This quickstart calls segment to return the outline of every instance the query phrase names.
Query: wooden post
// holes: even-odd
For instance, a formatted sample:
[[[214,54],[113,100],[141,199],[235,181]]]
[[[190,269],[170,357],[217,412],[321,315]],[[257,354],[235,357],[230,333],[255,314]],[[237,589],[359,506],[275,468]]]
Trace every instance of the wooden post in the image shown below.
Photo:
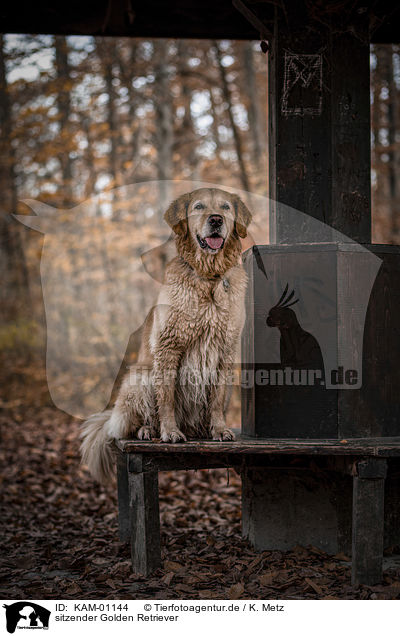
[[[130,517],[129,492],[128,465],[127,466],[128,457],[126,454],[119,451],[117,454],[117,476],[118,498],[118,513],[119,535],[120,542],[129,542],[131,532]]]
[[[353,520],[352,543],[352,585],[364,584],[369,585],[380,583],[382,575],[382,566],[384,539],[384,487],[387,468],[387,460],[375,458],[358,461],[356,468],[356,473],[354,477],[353,496]]]
[[[312,242],[322,240],[320,235],[305,235],[307,230],[299,224],[287,225],[282,207],[282,203],[317,219],[361,243],[369,243],[371,235],[370,188],[370,89],[368,29],[361,14],[359,24],[348,25],[346,30],[332,23],[331,29],[311,20],[305,7],[301,1],[290,7],[289,16],[276,15],[274,32],[269,55],[269,132],[270,196],[273,201],[270,233],[273,242],[284,243]]]
[[[132,563],[134,572],[147,576],[160,567],[161,561],[160,527],[159,510],[158,471],[140,472],[141,456],[134,457],[130,456],[130,467],[135,467],[138,472],[129,472],[129,489],[131,536],[131,547]]]
[[[270,210],[270,241],[277,244],[313,243],[330,240],[329,226],[360,243],[369,243],[371,234],[370,189],[370,115],[369,42],[366,15],[357,12],[343,25],[343,16],[333,12],[328,21],[313,19],[307,4],[301,0],[284,13],[276,6],[273,37],[270,42],[269,65],[269,165],[271,205]],[[309,503],[309,515],[319,520],[314,541],[320,545],[335,546],[335,538],[327,542],[327,536],[338,537],[340,512],[344,502],[351,500],[351,481],[347,480],[342,495],[336,493],[336,485],[325,482],[323,491],[315,490],[311,501],[306,483],[296,482],[296,502],[291,494],[290,479],[286,478],[285,510],[289,519],[291,507],[303,499]],[[271,533],[266,518],[277,497],[274,480],[260,480],[260,472],[245,471],[243,478],[243,529],[253,545],[274,548],[273,535],[278,540],[278,532]],[[264,388],[256,386],[242,404],[248,418],[254,417],[254,425],[247,425],[247,434],[268,436],[268,409],[265,409],[263,431],[258,431],[255,410],[260,401],[254,393]],[[307,533],[307,520],[298,518],[286,527],[285,546],[293,548]],[[258,351],[266,318],[251,325],[243,337],[249,352]],[[333,403],[332,412],[347,401],[346,391],[330,390]],[[307,222],[307,215],[326,224],[322,239],[319,224]],[[327,436],[333,436],[341,422],[328,426]],[[332,502],[332,510],[326,515],[326,500]],[[288,431],[288,421],[282,421],[282,431]],[[287,214],[287,207],[304,214]],[[307,420],[307,412],[302,411],[301,420]],[[292,419],[296,422],[299,418],[294,410]],[[274,436],[279,434],[279,416],[277,427]]]

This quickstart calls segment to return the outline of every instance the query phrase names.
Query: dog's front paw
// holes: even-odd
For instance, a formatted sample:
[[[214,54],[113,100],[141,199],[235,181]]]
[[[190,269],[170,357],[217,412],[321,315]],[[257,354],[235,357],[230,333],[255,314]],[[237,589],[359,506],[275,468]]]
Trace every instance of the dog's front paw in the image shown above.
[[[167,431],[163,431],[161,434],[161,441],[167,443],[178,443],[187,441],[186,437],[178,428]]]
[[[222,430],[213,432],[213,438],[214,440],[223,441],[233,441],[235,440],[235,436],[233,432],[229,428],[225,428]]]
[[[152,431],[150,426],[144,425],[137,431],[137,438],[140,440],[151,440],[152,438]]]

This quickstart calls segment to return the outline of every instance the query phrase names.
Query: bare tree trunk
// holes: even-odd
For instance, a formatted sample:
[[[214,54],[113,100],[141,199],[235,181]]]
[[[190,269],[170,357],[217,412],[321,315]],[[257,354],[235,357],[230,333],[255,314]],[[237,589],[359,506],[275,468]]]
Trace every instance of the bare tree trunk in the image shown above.
[[[252,45],[253,44],[249,42],[244,45],[243,54],[243,62],[245,83],[244,92],[248,97],[248,115],[250,132],[253,144],[253,151],[255,163],[260,166],[263,150],[262,140],[263,140],[262,129],[260,119],[259,106],[256,83],[256,75],[254,67],[254,55]],[[266,140],[263,142],[265,146]]]
[[[215,143],[216,147],[215,151],[217,157],[220,161],[221,157],[221,140],[218,125],[218,118],[217,105],[215,99],[215,90],[212,86],[209,90],[209,94],[211,107],[211,115],[213,120],[212,127],[213,136]]]
[[[393,56],[393,45],[388,45],[385,52],[386,54],[385,78],[388,90],[387,105],[387,117],[388,139],[388,174],[389,206],[391,218],[390,229],[389,227],[391,243],[395,240],[398,230],[398,215],[400,212],[399,203],[400,205],[399,162],[399,151],[396,136],[398,130],[399,116],[398,117],[399,102],[397,98],[398,93],[394,77]]]
[[[184,114],[179,131],[179,137],[175,140],[174,149],[178,150],[180,155],[183,166],[183,176],[186,176],[188,170],[191,179],[195,179],[199,176],[195,173],[199,168],[196,150],[196,138],[191,110],[192,93],[188,81],[188,69],[187,65],[188,53],[188,44],[180,40],[178,44],[177,56],[178,60],[177,69],[181,91],[181,104],[184,109]]]
[[[82,128],[85,133],[87,142],[87,147],[85,153],[85,161],[87,168],[88,172],[88,176],[85,185],[84,191],[84,195],[85,199],[87,199],[94,195],[95,186],[97,178],[95,163],[95,158],[93,152],[93,146],[94,140],[91,133],[90,128],[91,121],[89,116],[83,117],[81,122]],[[98,206],[98,213],[100,212],[100,208]]]
[[[15,160],[15,153],[11,142],[13,126],[11,106],[6,73],[6,57],[4,49],[4,37],[0,33],[0,193],[0,263],[3,285],[1,286],[0,305],[3,317],[7,319],[14,317],[16,312],[29,308],[29,285],[28,272],[22,243],[21,230],[18,223],[10,215],[17,212],[17,194]]]
[[[243,189],[249,192],[249,181],[246,168],[243,157],[243,148],[239,131],[234,118],[232,106],[232,100],[229,86],[226,74],[226,70],[222,63],[222,56],[220,48],[217,41],[213,41],[213,47],[219,71],[223,95],[230,124],[232,130],[237,157],[240,170],[240,177]]]
[[[371,155],[373,175],[372,188],[372,240],[375,242],[382,242],[381,212],[380,207],[379,198],[381,174],[380,159],[380,153],[378,152],[379,140],[380,112],[380,89],[378,86],[378,57],[375,45],[372,50],[375,58],[375,65],[371,71],[371,83],[373,99],[372,100],[371,118],[372,136],[372,150]]]
[[[120,179],[121,167],[119,160],[119,150],[121,146],[121,140],[120,129],[118,123],[117,103],[118,95],[114,85],[113,80],[115,75],[114,70],[118,62],[117,44],[114,39],[102,38],[97,41],[97,53],[102,65],[102,70],[108,97],[107,108],[107,119],[108,133],[110,145],[109,160],[109,171],[111,175],[112,185],[115,188],[121,185]],[[115,190],[113,193],[113,220],[119,220],[121,211],[118,207],[118,194]]]
[[[171,180],[173,176],[173,143],[174,139],[173,126],[173,106],[168,65],[168,42],[164,41],[154,41],[154,58],[155,64],[154,68],[155,80],[154,96],[155,124],[154,138],[158,156],[157,161],[157,175],[160,182],[159,187],[159,202],[160,210],[164,210],[169,201],[169,189],[166,180]]]
[[[103,39],[101,45],[102,49],[105,47],[103,51],[104,71],[104,76],[108,98],[107,118],[108,128],[110,139],[110,145],[109,162],[110,170],[114,184],[117,185],[118,179],[117,175],[118,131],[116,123],[116,92],[113,83],[113,67],[115,60],[115,42]]]
[[[385,164],[382,160],[382,155],[383,147],[381,141],[381,133],[386,127],[384,108],[384,104],[382,100],[382,89],[384,85],[384,78],[385,56],[384,47],[379,45],[375,45],[373,50],[375,55],[375,65],[372,76],[373,95],[372,114],[372,131],[373,135],[372,166],[375,178],[375,185],[373,191],[373,240],[377,242],[386,242],[388,238],[388,209],[387,180],[385,170]]]
[[[70,138],[71,134],[70,125],[70,114],[71,110],[70,93],[71,90],[70,85],[71,80],[70,75],[70,67],[68,59],[68,43],[65,36],[55,36],[54,40],[55,50],[55,62],[58,88],[57,101],[60,119],[59,118],[61,147],[58,157],[61,168],[63,196],[61,204],[65,207],[71,206],[73,202],[72,175],[72,167],[70,153]]]
[[[400,239],[400,141],[398,137],[400,129],[400,90],[398,84],[395,80],[395,70],[392,56],[392,65],[393,69],[392,78],[392,86],[394,121],[394,131],[395,135],[394,154],[395,191],[395,207],[393,217],[394,222],[393,225],[393,235],[394,243],[398,244]],[[400,61],[400,46],[397,44],[392,46],[392,51],[396,56],[398,64]]]
[[[136,73],[137,62],[136,62],[138,46],[134,40],[130,40],[124,43],[118,51],[118,58],[119,72],[123,86],[127,89],[129,98],[127,119],[126,126],[130,133],[130,137],[128,141],[122,144],[122,165],[124,166],[128,163],[133,165],[126,170],[125,183],[130,183],[130,177],[133,177],[137,168],[136,163],[139,154],[140,142],[140,127],[135,128],[135,122],[138,97],[134,88],[133,83]]]
[[[400,153],[396,135],[399,125],[399,105],[398,92],[394,76],[393,55],[394,51],[392,46],[384,45],[375,45],[373,50],[376,62],[372,75],[373,96],[372,113],[372,123],[373,141],[372,164],[376,181],[373,193],[374,225],[374,240],[384,242],[394,242],[399,231],[398,215],[400,211]],[[386,155],[387,160],[383,162],[382,155]]]

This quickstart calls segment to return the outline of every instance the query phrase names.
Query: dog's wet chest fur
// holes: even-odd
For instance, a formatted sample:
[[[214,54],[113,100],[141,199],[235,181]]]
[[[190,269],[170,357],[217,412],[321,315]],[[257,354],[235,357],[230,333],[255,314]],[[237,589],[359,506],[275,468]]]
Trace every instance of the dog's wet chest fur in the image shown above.
[[[190,398],[197,402],[205,402],[207,395],[202,391],[198,391],[201,385],[210,387],[216,380],[215,373],[226,356],[232,355],[231,349],[237,342],[240,328],[238,306],[243,304],[246,277],[242,268],[236,267],[231,270],[224,276],[214,280],[202,279],[194,273],[188,272],[177,290],[180,299],[178,311],[175,315],[182,338],[181,342],[183,353],[179,367],[179,376],[178,383],[184,386],[193,385],[193,377],[197,386],[197,392],[190,391]]]
[[[208,408],[211,387],[219,382],[218,371],[224,361],[227,346],[232,345],[232,335],[237,333],[238,326],[235,322],[233,307],[242,302],[243,292],[241,281],[245,278],[243,270],[234,274],[229,271],[225,277],[209,281],[195,276],[185,281],[185,294],[180,287],[181,298],[185,299],[181,306],[182,310],[181,321],[187,320],[186,341],[183,346],[183,353],[179,366],[176,389],[175,411],[180,427],[190,436],[208,436],[209,415]]]
[[[212,346],[213,340],[220,351],[229,331],[236,326],[232,322],[233,318],[237,313],[237,305],[243,302],[245,283],[245,274],[241,268],[237,267],[229,271],[224,276],[213,279],[200,278],[195,272],[186,271],[184,279],[173,281],[171,288],[172,304],[175,309],[175,315],[186,341],[186,346],[194,345],[196,340],[209,340],[208,344]]]

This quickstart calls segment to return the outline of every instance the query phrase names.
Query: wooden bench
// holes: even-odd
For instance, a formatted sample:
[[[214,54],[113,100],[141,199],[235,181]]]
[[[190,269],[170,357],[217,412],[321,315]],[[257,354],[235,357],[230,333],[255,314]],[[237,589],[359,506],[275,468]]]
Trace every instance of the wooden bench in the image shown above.
[[[287,469],[294,461],[310,471],[317,461],[322,468],[329,467],[350,474],[353,479],[352,525],[352,584],[375,584],[381,580],[382,572],[384,522],[384,487],[388,462],[396,462],[400,455],[400,438],[373,438],[341,440],[251,439],[238,435],[235,442],[218,442],[205,440],[193,441],[182,444],[167,444],[129,439],[116,441],[118,476],[119,532],[121,541],[130,541],[133,570],[146,576],[161,566],[158,478],[158,471],[232,467],[240,472],[249,467],[270,467]]]

